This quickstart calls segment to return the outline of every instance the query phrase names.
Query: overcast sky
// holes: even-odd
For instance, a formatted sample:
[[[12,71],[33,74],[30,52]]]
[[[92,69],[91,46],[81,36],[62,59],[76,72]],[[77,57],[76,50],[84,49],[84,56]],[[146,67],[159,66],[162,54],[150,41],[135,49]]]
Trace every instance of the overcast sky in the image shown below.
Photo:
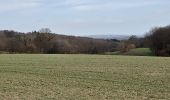
[[[50,28],[53,32],[62,34],[73,35],[84,35],[105,34],[109,34],[124,35],[131,34],[141,35],[148,31],[152,28],[156,26],[164,26],[170,24],[170,0],[0,0],[0,29],[2,30],[6,29],[19,31],[26,32],[41,29],[39,28],[45,27]]]

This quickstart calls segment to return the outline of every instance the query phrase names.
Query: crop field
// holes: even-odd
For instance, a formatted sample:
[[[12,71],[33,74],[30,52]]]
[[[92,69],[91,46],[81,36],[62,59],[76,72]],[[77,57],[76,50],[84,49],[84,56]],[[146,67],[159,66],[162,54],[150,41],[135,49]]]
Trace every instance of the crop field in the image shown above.
[[[127,56],[105,55],[62,55],[20,54],[0,54],[0,100],[151,100],[166,100],[170,99],[170,58],[155,57],[151,57]]]

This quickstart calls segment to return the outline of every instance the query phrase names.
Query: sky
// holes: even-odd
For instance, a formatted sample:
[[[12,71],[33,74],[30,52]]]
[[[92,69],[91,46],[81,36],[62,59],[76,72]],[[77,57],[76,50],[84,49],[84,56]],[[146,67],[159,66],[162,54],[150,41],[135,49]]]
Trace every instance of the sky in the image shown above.
[[[170,0],[0,0],[0,30],[4,30],[6,29],[11,30],[15,30],[21,32],[28,32],[41,29],[42,28],[50,28],[52,32],[60,34],[71,35],[78,35],[82,36],[91,35],[131,35],[142,35],[149,31],[152,28],[161,26],[165,26],[170,24]]]

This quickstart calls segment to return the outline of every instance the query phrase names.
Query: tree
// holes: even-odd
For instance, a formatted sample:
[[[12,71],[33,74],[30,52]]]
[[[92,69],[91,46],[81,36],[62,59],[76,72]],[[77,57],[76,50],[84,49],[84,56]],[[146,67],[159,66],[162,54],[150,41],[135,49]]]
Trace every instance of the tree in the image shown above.
[[[133,36],[130,36],[128,40],[131,42],[134,42],[139,38],[135,35],[131,35]]]
[[[4,51],[6,47],[7,43],[7,39],[5,35],[3,34],[5,33],[0,33],[0,51]]]
[[[131,44],[135,45],[135,47],[139,48],[143,48],[145,46],[144,39],[145,38],[141,38],[140,36],[140,38],[135,35],[131,35],[133,36],[130,36],[128,40],[129,44]]]
[[[149,44],[149,46],[153,53],[158,56],[170,56],[170,26],[166,26],[166,27],[155,28],[153,29],[148,33],[147,34],[145,37],[147,40]]]
[[[41,28],[39,31],[39,33],[51,33],[51,30],[48,28]]]
[[[42,53],[47,53],[48,52],[48,48],[53,38],[54,40],[55,36],[55,35],[50,32],[52,31],[48,28],[43,28],[39,30],[40,31],[35,33],[35,37],[34,41],[36,45],[39,49],[39,52]]]
[[[111,40],[95,39],[83,37],[69,36],[55,34],[51,33],[51,30],[47,28],[43,28],[38,32],[36,31],[25,33],[18,32],[5,30],[6,31],[0,31],[0,51],[6,51],[12,53],[51,53],[49,54],[58,53],[79,53],[94,54],[108,52],[113,52],[115,49],[119,41],[115,42]]]

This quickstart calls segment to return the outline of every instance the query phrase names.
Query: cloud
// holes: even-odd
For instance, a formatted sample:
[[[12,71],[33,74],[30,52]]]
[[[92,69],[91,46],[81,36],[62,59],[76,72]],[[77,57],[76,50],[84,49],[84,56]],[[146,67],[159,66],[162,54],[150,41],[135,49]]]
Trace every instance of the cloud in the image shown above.
[[[10,11],[23,10],[23,9],[35,7],[39,5],[40,3],[39,4],[38,0],[2,0],[4,1],[0,0],[0,12],[6,12]]]
[[[61,6],[66,8],[75,10],[80,11],[93,11],[100,10],[98,11],[103,10],[115,10],[120,9],[133,8],[137,8],[149,6],[155,6],[153,5],[163,4],[159,1],[161,0],[152,0],[148,1],[144,0],[136,1],[138,0],[118,0],[120,1],[114,0],[64,0],[59,2],[57,2],[55,6],[58,7],[56,6]]]
[[[77,6],[71,7],[77,10],[89,11],[96,10],[94,11],[99,10],[114,10],[121,9],[134,8],[138,8],[148,6],[159,4],[158,2],[115,2],[109,1],[111,2],[105,2],[107,3],[102,2],[104,3],[89,4],[75,5]]]
[[[0,12],[3,12],[17,10],[23,10],[23,9],[36,7],[40,5],[42,5],[43,8],[51,7],[58,8],[56,7],[63,9],[70,9],[78,11],[92,11],[109,10],[125,9],[128,8],[137,8],[142,7],[155,5],[160,4],[160,0],[139,0],[141,1],[133,0],[114,0],[51,0],[45,1],[47,0],[0,0]]]

